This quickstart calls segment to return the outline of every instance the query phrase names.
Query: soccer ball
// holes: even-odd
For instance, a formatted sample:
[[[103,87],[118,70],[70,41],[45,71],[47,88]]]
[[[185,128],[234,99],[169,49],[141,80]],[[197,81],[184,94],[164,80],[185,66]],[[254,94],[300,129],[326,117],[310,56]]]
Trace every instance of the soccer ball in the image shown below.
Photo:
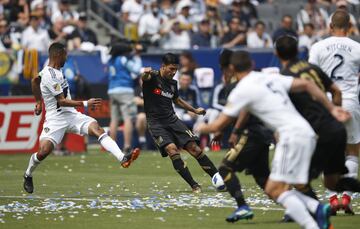
[[[220,174],[219,173],[218,171],[212,178],[212,183],[216,188],[218,191],[222,191],[225,190],[226,187],[222,178]]]

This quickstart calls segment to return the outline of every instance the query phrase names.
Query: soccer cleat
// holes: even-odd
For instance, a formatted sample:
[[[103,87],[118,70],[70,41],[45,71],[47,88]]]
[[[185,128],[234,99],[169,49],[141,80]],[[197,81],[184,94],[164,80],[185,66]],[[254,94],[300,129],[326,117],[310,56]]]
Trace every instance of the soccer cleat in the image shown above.
[[[28,175],[24,174],[24,181],[23,185],[24,189],[27,193],[33,193],[34,188],[33,183],[32,177],[30,176],[26,176]]]
[[[283,223],[290,223],[295,221],[287,214],[285,214],[281,220],[280,222]]]
[[[342,197],[342,207],[344,210],[345,214],[351,215],[355,215],[355,214],[352,209],[351,204],[351,196],[348,195],[344,193]]]
[[[198,184],[196,184],[192,186],[192,192],[196,194],[203,192],[202,191],[201,186]]]
[[[339,202],[337,196],[338,195],[334,195],[329,198],[329,202],[331,207],[331,214],[332,216],[336,216],[337,212],[340,208]]]
[[[140,154],[140,149],[138,148],[133,149],[130,153],[127,153],[125,154],[123,159],[121,163],[121,166],[125,168],[128,168],[132,162],[136,160]]]
[[[239,220],[247,219],[252,219],[254,216],[254,214],[250,208],[246,205],[241,205],[243,206],[238,207],[231,215],[226,218],[226,221],[229,222],[233,223]]]
[[[318,208],[317,209],[315,214],[315,218],[320,229],[328,229],[332,228],[332,226],[330,222],[331,211],[331,207],[330,204],[319,204]]]

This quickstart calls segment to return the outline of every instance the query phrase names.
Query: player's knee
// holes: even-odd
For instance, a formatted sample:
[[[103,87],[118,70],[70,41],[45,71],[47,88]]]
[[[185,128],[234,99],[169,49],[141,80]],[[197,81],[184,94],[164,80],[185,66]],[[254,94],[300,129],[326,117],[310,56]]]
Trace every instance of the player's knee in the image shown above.
[[[52,152],[53,148],[52,142],[51,144],[41,144],[38,152],[37,155],[38,160],[40,160],[40,161],[44,159]]]
[[[176,155],[180,155],[178,151],[178,149],[175,144],[169,144],[169,145],[165,147],[165,150],[169,156],[171,158]]]
[[[289,189],[289,187],[287,184],[280,182],[276,182],[269,180],[268,180],[265,186],[265,192],[268,196],[274,200],[278,200],[277,199],[281,194]]]
[[[200,147],[194,142],[189,142],[191,143],[187,144],[186,149],[190,154],[196,158],[197,158],[201,157],[203,153]]]

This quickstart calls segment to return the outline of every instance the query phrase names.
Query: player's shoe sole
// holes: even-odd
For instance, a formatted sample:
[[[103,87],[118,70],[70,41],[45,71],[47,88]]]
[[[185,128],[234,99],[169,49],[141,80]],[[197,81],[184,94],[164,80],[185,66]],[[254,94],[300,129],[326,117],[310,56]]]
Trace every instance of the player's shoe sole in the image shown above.
[[[131,164],[134,161],[139,157],[140,153],[141,152],[139,148],[134,148],[136,149],[133,149],[130,155],[126,155],[126,157],[131,157],[128,160],[122,163],[121,164],[122,167],[124,168],[128,168]]]
[[[23,186],[24,190],[28,193],[33,193],[34,188],[33,183],[32,177],[26,176],[24,173],[23,179],[24,177],[24,181]]]
[[[230,216],[226,218],[226,221],[229,222],[233,223],[239,220],[248,220],[253,218],[254,216],[254,214],[251,209],[247,206],[243,206],[235,210]]]

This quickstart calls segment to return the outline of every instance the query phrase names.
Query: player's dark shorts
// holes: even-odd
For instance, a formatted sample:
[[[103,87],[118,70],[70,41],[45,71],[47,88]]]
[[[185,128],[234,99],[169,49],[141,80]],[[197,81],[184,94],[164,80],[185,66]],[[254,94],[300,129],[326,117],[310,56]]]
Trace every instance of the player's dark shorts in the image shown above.
[[[347,136],[346,134],[346,130],[343,124],[335,121],[330,124],[331,125],[327,125],[324,129],[318,132],[319,137],[315,151],[311,162],[310,173],[310,178],[312,179],[317,178],[322,171],[325,175],[336,174],[344,174],[348,172],[347,168],[345,166],[345,158],[346,140]]]
[[[245,133],[240,136],[239,142],[232,148],[228,151],[224,158],[222,163],[231,168],[235,171],[241,172],[246,169],[247,171],[255,177],[268,177],[270,173],[269,166],[269,144],[260,139]]]
[[[181,120],[177,119],[176,121],[172,122],[157,121],[157,122],[152,121],[148,122],[148,129],[154,141],[162,156],[164,157],[168,156],[167,152],[165,151],[165,147],[173,142],[178,148],[184,148],[186,144],[191,141],[195,141],[199,145],[199,138],[190,130],[187,127]]]

